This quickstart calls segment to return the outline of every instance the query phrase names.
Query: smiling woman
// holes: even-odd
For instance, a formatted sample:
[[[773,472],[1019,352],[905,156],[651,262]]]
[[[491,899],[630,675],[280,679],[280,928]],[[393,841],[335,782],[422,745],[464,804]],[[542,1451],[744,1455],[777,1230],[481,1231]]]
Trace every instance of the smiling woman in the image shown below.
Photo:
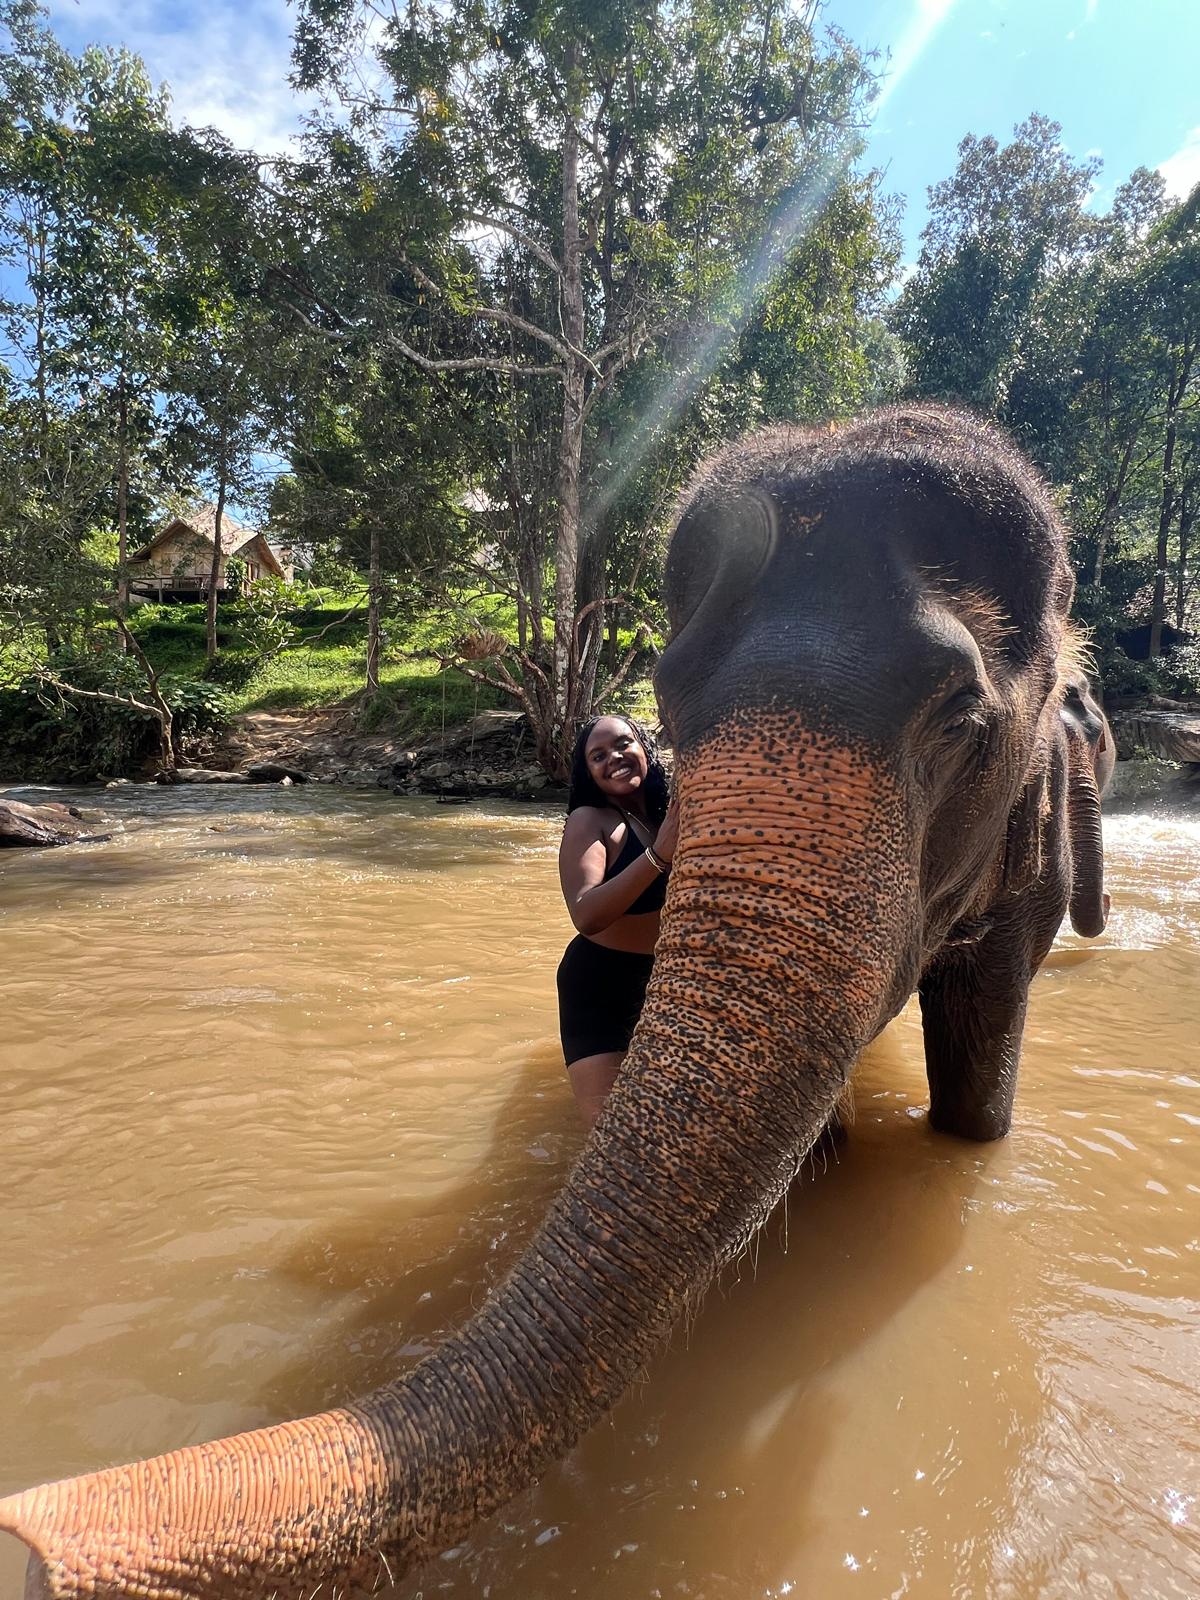
[[[633,720],[617,716],[601,716],[583,724],[572,757],[568,817],[559,855],[560,879],[567,906],[578,935],[567,948],[557,974],[562,1045],[572,1086],[586,1125],[591,1127],[616,1077],[639,1016],[651,970],[677,828],[675,812],[669,802],[666,775],[652,737]]]

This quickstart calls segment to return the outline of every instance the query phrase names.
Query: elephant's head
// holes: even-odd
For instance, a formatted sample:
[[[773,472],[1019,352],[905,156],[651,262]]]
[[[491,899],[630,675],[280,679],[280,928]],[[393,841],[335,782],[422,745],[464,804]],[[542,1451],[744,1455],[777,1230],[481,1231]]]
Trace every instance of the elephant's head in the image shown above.
[[[916,408],[886,412],[835,432],[780,430],[732,447],[706,470],[686,501],[669,555],[667,585],[673,635],[658,672],[658,692],[676,748],[682,829],[648,1004],[617,1085],[567,1184],[512,1276],[476,1319],[404,1379],[344,1409],[23,1494],[0,1505],[0,1522],[33,1546],[31,1593],[47,1596],[290,1596],[387,1575],[438,1551],[531,1480],[616,1401],[677,1320],[766,1217],[828,1119],[858,1053],[920,983],[930,1038],[935,1121],[983,1137],[1004,1130],[1011,1083],[975,1102],[953,1079],[986,1080],[983,1056],[1011,1075],[1028,977],[1066,904],[1062,853],[1043,838],[1064,768],[1053,688],[1072,584],[1061,531],[1046,495],[1021,459],[991,430],[962,414]],[[1016,1009],[973,1004],[975,975],[989,951],[1019,992]]]

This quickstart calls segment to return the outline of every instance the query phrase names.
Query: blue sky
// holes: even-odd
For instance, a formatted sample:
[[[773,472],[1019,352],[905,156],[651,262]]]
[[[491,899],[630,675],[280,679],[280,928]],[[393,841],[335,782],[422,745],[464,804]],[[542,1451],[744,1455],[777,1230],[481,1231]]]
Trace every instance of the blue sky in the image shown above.
[[[928,186],[953,171],[958,141],[968,132],[1008,137],[1015,123],[1036,109],[1062,123],[1065,146],[1076,158],[1099,152],[1104,162],[1094,203],[1103,210],[1116,186],[1139,164],[1164,170],[1175,193],[1184,194],[1200,179],[1200,0],[825,0],[824,21],[841,28],[860,45],[880,50],[885,77],[869,147],[869,159],[887,171],[887,188],[906,197],[905,259],[915,260]],[[242,145],[273,151],[285,146],[301,105],[287,83],[292,12],[285,0],[51,0],[50,13],[58,35],[74,49],[88,42],[127,45],[144,57],[153,77],[170,83],[178,116],[197,125],[213,123]]]
[[[915,259],[928,185],[953,172],[958,141],[968,132],[1007,139],[1016,123],[1037,110],[1062,124],[1064,145],[1077,160],[1094,153],[1104,159],[1093,204],[1105,210],[1116,187],[1139,165],[1162,169],[1174,194],[1184,195],[1200,178],[1200,0],[830,0],[825,16],[861,45],[891,52],[892,70],[886,79],[870,142],[870,160],[886,168],[889,189],[909,197],[905,222],[906,258]]]

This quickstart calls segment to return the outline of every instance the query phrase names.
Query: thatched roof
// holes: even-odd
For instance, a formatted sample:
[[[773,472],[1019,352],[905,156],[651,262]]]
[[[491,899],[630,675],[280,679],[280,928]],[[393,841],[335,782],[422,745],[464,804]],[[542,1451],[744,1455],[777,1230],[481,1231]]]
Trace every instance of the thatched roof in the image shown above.
[[[205,502],[184,514],[172,517],[148,543],[130,555],[129,561],[147,560],[156,548],[169,538],[182,534],[189,535],[205,545],[212,546],[216,524],[216,505],[212,502]],[[226,510],[221,517],[221,553],[227,558],[238,554],[250,544],[257,542],[260,552],[265,553],[266,565],[273,565],[282,576],[282,566],[278,556],[260,532],[246,528]]]

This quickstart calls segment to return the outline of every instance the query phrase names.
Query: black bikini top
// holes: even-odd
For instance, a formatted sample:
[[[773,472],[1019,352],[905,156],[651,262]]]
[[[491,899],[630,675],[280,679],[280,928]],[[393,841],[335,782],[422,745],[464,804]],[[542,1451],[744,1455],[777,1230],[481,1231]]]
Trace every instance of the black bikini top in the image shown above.
[[[645,847],[638,838],[627,815],[623,811],[626,827],[626,838],[621,850],[614,862],[606,868],[603,881],[608,882],[617,876],[645,852]],[[662,874],[644,890],[626,909],[624,915],[635,915],[657,912],[662,909],[665,899],[667,876]]]

